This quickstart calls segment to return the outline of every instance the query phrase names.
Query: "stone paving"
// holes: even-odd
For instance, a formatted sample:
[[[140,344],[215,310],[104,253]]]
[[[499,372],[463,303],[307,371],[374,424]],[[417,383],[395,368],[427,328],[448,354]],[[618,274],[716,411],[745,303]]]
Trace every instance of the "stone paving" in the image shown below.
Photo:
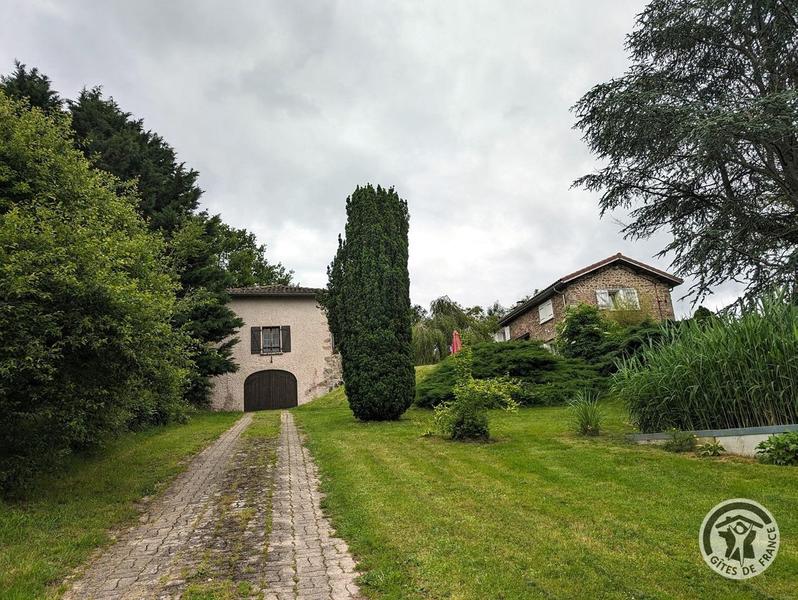
[[[240,590],[239,584],[245,582],[246,597],[268,600],[317,600],[360,599],[356,582],[355,564],[344,541],[334,537],[332,529],[321,511],[317,469],[306,448],[302,444],[291,414],[283,411],[275,467],[274,462],[274,441],[240,437],[253,418],[248,413],[209,447],[199,454],[141,519],[141,524],[122,534],[115,544],[98,557],[64,597],[68,600],[97,599],[181,598],[188,585],[203,585],[207,582],[227,581]],[[270,503],[272,527],[267,546],[268,510]]]
[[[251,422],[252,416],[248,414],[243,417],[211,445],[195,457],[186,471],[179,475],[162,497],[152,505],[148,514],[142,517],[143,523],[123,534],[119,540],[93,563],[85,574],[64,597],[67,599],[90,599],[95,600],[153,597],[159,581],[172,561],[174,554],[189,538],[210,497],[218,488],[218,482],[225,469],[233,447],[242,432]]]
[[[273,497],[273,519],[265,575],[268,585],[267,600],[337,600],[360,598],[358,587],[354,581],[357,576],[355,564],[344,541],[333,536],[332,528],[321,512],[317,468],[308,451],[301,442],[291,414],[283,411],[278,453],[275,490]]]

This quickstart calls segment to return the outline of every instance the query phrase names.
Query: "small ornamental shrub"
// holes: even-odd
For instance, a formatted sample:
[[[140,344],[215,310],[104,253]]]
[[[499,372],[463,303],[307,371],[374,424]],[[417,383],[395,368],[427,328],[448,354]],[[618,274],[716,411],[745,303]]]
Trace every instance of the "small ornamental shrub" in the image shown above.
[[[663,444],[663,448],[668,451],[678,453],[688,452],[694,450],[696,446],[697,438],[692,432],[673,429],[669,430],[670,438]]]
[[[702,457],[716,457],[726,452],[725,449],[721,443],[716,438],[711,441],[700,444],[696,447],[696,453]]]
[[[595,392],[588,390],[584,390],[577,393],[569,402],[569,407],[574,427],[579,435],[591,436],[595,436],[599,435],[603,418],[603,414],[598,405],[598,396]]]
[[[474,379],[471,373],[471,349],[467,348],[452,356],[452,361],[456,375],[456,382],[454,386],[454,398],[438,405],[435,409],[434,422],[436,430],[441,434],[456,440],[484,440],[489,438],[489,427],[487,409],[492,408],[502,408],[510,411],[517,409],[517,404],[512,398],[518,384],[508,377],[480,380]]]
[[[760,461],[767,464],[782,465],[798,465],[798,431],[784,433],[771,436],[757,446],[757,456]]]
[[[605,381],[592,366],[579,359],[566,359],[551,353],[538,342],[526,341],[497,343],[492,342],[476,344],[472,347],[472,376],[478,380],[491,379],[508,376],[516,380],[517,386],[513,394],[514,401],[522,405],[563,405],[576,393],[585,388],[600,389],[605,385]],[[430,408],[453,399],[456,374],[452,356],[440,362],[424,380],[418,383],[416,390],[416,406]]]

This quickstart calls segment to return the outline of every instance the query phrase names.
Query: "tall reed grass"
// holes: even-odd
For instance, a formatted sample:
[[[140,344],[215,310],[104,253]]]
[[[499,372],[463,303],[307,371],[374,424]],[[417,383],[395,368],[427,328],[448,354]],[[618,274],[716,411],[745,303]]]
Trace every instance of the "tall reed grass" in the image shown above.
[[[664,338],[622,362],[612,381],[612,389],[626,404],[633,420],[642,432],[664,431],[669,428],[689,430],[775,425],[798,423],[798,306],[791,304],[783,294],[772,294],[737,315],[724,316],[703,323],[686,322],[677,327],[667,328]]]

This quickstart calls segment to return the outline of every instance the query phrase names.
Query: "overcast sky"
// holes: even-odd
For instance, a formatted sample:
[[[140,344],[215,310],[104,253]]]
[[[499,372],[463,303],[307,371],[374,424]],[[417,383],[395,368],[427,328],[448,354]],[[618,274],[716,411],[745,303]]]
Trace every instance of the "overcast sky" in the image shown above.
[[[590,86],[623,73],[628,61],[622,44],[644,2],[634,0],[484,1],[285,1],[213,2],[1,0],[7,6],[0,27],[0,70],[10,72],[15,58],[44,71],[64,97],[74,98],[82,87],[98,85],[175,147],[181,160],[199,171],[204,207],[234,225],[252,230],[268,247],[268,256],[294,270],[297,283],[323,287],[339,230],[343,231],[345,198],[359,183],[393,186],[409,204],[411,297],[423,305],[443,293],[467,305],[509,304],[567,273],[619,251],[667,270],[670,262],[653,257],[667,242],[667,234],[642,242],[624,241],[619,234],[621,215],[599,219],[597,195],[569,188],[573,180],[597,166],[573,125],[569,108]],[[729,285],[704,304],[721,307],[737,296]],[[679,302],[677,312],[690,313],[690,302]],[[689,282],[674,291],[674,300],[686,292]]]

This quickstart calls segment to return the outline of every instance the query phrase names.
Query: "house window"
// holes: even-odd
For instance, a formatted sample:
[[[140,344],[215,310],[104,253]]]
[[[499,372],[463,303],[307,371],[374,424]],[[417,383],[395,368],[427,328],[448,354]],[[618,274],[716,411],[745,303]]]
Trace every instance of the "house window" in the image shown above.
[[[278,326],[271,326],[269,327],[262,327],[262,352],[266,354],[279,353],[282,351],[281,336],[281,328]]]
[[[505,326],[505,327],[501,329],[494,334],[494,340],[497,342],[504,342],[510,340],[510,330],[509,326]]]
[[[630,288],[619,288],[615,289],[596,290],[597,304],[600,310],[640,310],[639,298],[636,289]]]
[[[552,300],[549,300],[539,305],[538,309],[539,313],[539,322],[542,324],[554,318],[553,310],[553,305]]]
[[[261,327],[257,326],[251,327],[251,354],[283,354],[291,351],[291,327],[286,325],[281,326],[265,326]]]

